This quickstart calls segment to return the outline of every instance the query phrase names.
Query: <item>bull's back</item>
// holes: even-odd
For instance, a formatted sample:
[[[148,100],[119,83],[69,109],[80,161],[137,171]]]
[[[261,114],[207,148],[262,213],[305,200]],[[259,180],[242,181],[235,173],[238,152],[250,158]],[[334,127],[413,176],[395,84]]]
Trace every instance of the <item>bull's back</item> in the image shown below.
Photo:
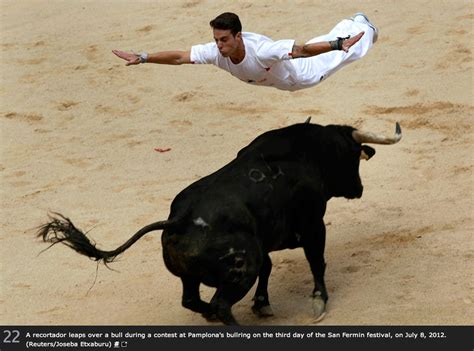
[[[257,238],[264,251],[276,250],[295,245],[292,224],[292,218],[294,206],[292,202],[294,190],[303,177],[310,173],[306,162],[302,161],[304,153],[304,136],[300,130],[307,130],[310,125],[298,125],[266,133],[257,138],[248,146],[241,150],[236,158],[217,171],[191,184],[178,194],[171,205],[170,219],[180,218],[183,224],[173,232],[163,232],[163,245],[167,248],[170,261],[178,261],[189,266],[196,258],[209,253],[210,243],[215,242],[218,238],[245,232]]]

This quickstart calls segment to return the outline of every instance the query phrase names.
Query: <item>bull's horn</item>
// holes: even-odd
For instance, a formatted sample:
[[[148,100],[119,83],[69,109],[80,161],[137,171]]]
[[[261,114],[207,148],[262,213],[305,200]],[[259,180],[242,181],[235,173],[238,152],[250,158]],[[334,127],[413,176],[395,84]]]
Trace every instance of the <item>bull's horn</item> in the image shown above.
[[[396,127],[394,135],[390,137],[377,135],[373,133],[356,130],[352,132],[353,139],[358,143],[362,144],[362,143],[385,144],[394,144],[400,141],[402,137],[401,127],[398,122],[396,122]]]
[[[304,123],[307,123],[305,124],[310,123],[311,119],[311,116],[309,116]]]

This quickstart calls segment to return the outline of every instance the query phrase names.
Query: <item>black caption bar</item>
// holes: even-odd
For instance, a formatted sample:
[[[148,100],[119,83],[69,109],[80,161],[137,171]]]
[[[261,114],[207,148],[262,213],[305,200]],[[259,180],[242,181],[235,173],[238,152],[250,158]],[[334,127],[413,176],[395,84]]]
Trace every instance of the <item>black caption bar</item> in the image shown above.
[[[186,327],[156,326],[1,326],[0,351],[17,350],[115,350],[119,351],[146,350],[166,350],[170,347],[188,347],[203,346],[208,350],[226,347],[246,348],[268,346],[293,346],[301,349],[347,350],[361,347],[365,350],[453,350],[473,350],[473,326],[347,326],[283,326],[261,327],[204,327],[196,326]]]

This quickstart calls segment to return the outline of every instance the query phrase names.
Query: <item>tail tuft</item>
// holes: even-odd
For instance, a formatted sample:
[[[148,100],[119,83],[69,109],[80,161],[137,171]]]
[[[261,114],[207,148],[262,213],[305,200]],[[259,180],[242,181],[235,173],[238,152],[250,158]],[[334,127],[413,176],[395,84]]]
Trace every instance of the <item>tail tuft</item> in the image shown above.
[[[171,220],[159,221],[148,225],[142,228],[123,244],[117,248],[111,251],[104,251],[96,248],[96,244],[90,241],[86,234],[74,226],[70,219],[58,213],[54,213],[49,216],[50,221],[38,228],[37,236],[43,239],[43,241],[52,244],[46,250],[55,245],[61,243],[71,248],[80,254],[84,255],[96,261],[102,261],[106,265],[114,260],[119,255],[125,251],[144,235],[152,231],[161,230],[172,227],[178,223],[179,219]]]
[[[115,257],[110,257],[107,253],[97,249],[96,247],[96,243],[91,241],[85,234],[74,225],[70,219],[58,213],[49,214],[49,222],[39,227],[37,236],[41,238],[43,241],[51,244],[46,250],[59,243],[61,243],[71,248],[79,253],[97,261],[103,260],[105,264],[112,262]]]

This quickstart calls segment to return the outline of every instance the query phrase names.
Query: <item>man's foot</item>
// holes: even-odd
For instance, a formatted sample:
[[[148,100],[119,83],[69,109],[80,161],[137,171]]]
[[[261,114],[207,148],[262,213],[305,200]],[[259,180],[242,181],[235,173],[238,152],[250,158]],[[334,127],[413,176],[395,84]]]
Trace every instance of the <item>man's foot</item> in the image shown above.
[[[373,43],[375,43],[377,41],[378,37],[378,29],[375,25],[371,23],[367,16],[363,13],[357,13],[351,17],[351,21],[352,20],[355,22],[363,23],[368,25],[374,32],[373,39]]]

